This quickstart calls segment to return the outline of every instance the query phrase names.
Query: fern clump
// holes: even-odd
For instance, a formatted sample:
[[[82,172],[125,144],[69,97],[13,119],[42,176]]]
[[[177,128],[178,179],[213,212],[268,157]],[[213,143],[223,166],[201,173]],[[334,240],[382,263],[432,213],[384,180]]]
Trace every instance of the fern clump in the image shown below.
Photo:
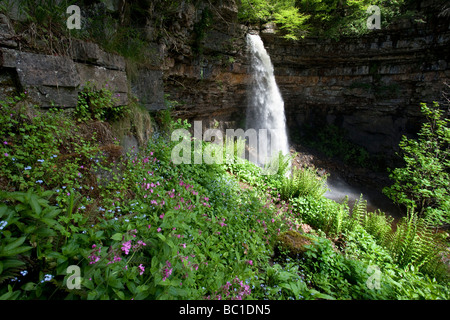
[[[424,219],[420,218],[414,210],[410,210],[407,215],[397,225],[396,231],[387,236],[385,240],[385,245],[391,252],[395,262],[401,267],[413,266],[426,273],[434,275],[436,270],[441,269],[440,265],[442,264],[440,257],[440,253],[443,248],[436,235]]]
[[[325,194],[327,190],[326,185],[326,177],[320,177],[318,174],[316,169],[312,169],[308,167],[301,168],[293,167],[291,176],[283,178],[280,189],[280,195],[281,199],[287,200],[290,198],[303,197],[310,196],[317,199],[321,198]]]

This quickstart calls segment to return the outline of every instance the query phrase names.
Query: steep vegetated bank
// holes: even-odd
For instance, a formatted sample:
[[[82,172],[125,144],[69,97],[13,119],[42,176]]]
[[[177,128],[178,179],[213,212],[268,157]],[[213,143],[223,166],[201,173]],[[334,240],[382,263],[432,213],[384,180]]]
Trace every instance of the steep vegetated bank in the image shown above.
[[[448,270],[448,233],[430,228],[429,223],[440,224],[448,218],[448,175],[448,122],[435,108],[423,106],[430,120],[423,127],[420,143],[405,139],[402,146],[408,166],[393,173],[396,183],[389,192],[410,209],[407,216],[394,227],[390,218],[382,212],[368,212],[362,199],[350,210],[346,203],[339,204],[324,197],[324,182],[315,169],[297,168],[287,178],[288,158],[281,158],[277,175],[262,175],[260,168],[246,161],[209,164],[174,164],[173,151],[180,141],[170,141],[174,129],[190,129],[190,123],[177,117],[217,120],[218,126],[225,128],[228,121],[237,121],[231,114],[241,115],[247,78],[244,61],[245,52],[241,36],[246,30],[235,23],[241,8],[233,1],[123,1],[86,4],[81,31],[68,32],[64,27],[64,11],[41,4],[31,8],[29,1],[23,1],[28,18],[17,11],[18,25],[3,24],[11,37],[1,40],[2,76],[16,89],[2,91],[0,110],[0,299],[392,299],[449,299]],[[233,159],[224,151],[202,142],[202,153],[223,153],[225,160]],[[53,74],[62,60],[70,77],[63,81]],[[293,1],[285,1],[286,7],[275,8],[280,22],[291,15],[287,10]],[[32,69],[34,58],[47,63],[30,76],[22,71]],[[49,103],[54,96],[72,104]],[[430,154],[439,154],[435,162],[427,163]],[[164,97],[161,84],[163,80],[169,95]],[[150,94],[142,83],[150,83]],[[236,141],[236,152],[243,146]],[[99,80],[89,85],[86,80]]]
[[[446,251],[441,233],[435,233],[413,211],[393,230],[389,217],[380,212],[368,213],[362,200],[349,212],[348,206],[324,198],[324,182],[313,169],[296,169],[290,178],[286,177],[288,158],[280,159],[280,171],[274,176],[261,175],[261,168],[248,162],[215,164],[173,164],[171,155],[178,142],[169,140],[173,129],[190,127],[186,121],[172,121],[167,113],[159,118],[169,121],[160,125],[168,129],[152,139],[138,153],[122,155],[118,142],[105,121],[85,118],[80,123],[77,118],[55,110],[44,112],[30,105],[24,97],[1,102],[1,180],[2,186],[0,211],[1,227],[1,299],[309,299],[449,299],[448,266],[442,261]],[[81,278],[70,277],[75,265]],[[203,142],[203,152],[212,152],[209,144]],[[239,182],[252,187],[242,189]],[[225,160],[234,158],[224,154]]]

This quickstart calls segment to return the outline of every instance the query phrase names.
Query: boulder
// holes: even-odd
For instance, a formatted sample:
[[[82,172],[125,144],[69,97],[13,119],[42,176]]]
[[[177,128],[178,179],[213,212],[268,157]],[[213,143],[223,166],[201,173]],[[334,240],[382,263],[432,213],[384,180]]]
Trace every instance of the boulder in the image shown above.
[[[294,230],[289,230],[282,233],[277,237],[277,245],[275,254],[285,254],[294,258],[297,258],[301,255],[308,250],[308,245],[314,244],[314,239],[310,236],[303,233],[298,232]]]

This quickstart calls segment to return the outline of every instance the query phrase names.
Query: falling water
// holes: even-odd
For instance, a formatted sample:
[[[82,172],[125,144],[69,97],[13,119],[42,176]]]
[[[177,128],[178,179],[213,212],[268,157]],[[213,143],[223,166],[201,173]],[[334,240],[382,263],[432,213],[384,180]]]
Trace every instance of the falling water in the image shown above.
[[[250,56],[252,81],[249,91],[249,104],[247,109],[246,124],[247,129],[252,128],[258,132],[259,145],[258,152],[258,160],[259,164],[264,164],[274,155],[281,151],[284,155],[289,154],[289,148],[286,127],[286,122],[284,110],[284,103],[274,77],[274,69],[269,56],[259,35],[247,34],[247,43]],[[264,139],[261,144],[262,134],[260,129],[267,129],[267,143]]]

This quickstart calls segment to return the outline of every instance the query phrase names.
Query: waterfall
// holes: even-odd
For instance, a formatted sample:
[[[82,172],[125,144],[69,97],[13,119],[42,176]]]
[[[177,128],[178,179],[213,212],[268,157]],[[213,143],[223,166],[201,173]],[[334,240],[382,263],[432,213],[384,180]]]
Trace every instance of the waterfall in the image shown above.
[[[274,75],[274,69],[270,58],[259,35],[247,34],[247,44],[250,57],[250,61],[252,81],[249,89],[248,104],[246,119],[246,127],[254,129],[258,132],[258,164],[264,164],[280,151],[285,155],[289,154],[289,147],[286,128],[286,121],[284,109],[284,102],[276,82]],[[267,129],[267,141],[261,133],[261,129]]]

